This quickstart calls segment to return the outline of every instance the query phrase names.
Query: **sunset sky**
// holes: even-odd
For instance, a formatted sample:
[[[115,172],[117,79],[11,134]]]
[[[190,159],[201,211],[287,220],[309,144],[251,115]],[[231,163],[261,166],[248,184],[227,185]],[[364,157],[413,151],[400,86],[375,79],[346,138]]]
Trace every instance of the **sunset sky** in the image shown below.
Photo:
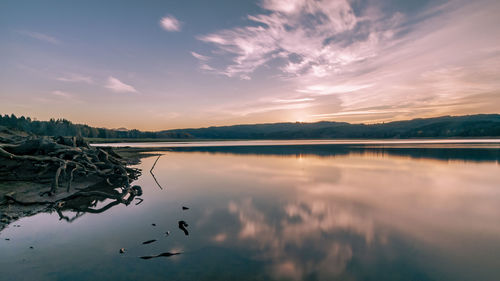
[[[500,0],[459,1],[307,0],[249,0],[79,1],[43,1],[1,0],[0,8],[0,113],[30,116],[38,119],[65,118],[74,122],[110,128],[122,127],[149,130],[248,123],[336,121],[361,122],[369,123],[425,117],[500,112]]]

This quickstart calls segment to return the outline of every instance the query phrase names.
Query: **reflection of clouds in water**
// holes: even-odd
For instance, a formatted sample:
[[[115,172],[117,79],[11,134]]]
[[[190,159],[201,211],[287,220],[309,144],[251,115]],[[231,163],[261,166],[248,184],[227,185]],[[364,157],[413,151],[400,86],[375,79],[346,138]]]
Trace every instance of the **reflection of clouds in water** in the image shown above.
[[[227,238],[227,234],[225,233],[220,233],[216,235],[213,238],[213,240],[216,242],[220,242],[218,243],[224,242]]]
[[[267,218],[264,212],[255,206],[251,199],[245,199],[240,202],[230,201],[228,208],[230,213],[238,216],[241,225],[238,235],[239,240],[251,242],[245,245],[256,248],[260,252],[259,258],[270,260],[271,272],[278,277],[300,279],[309,274],[317,274],[323,277],[334,276],[343,272],[347,264],[351,259],[353,254],[351,245],[339,239],[335,239],[334,235],[340,233],[348,233],[364,237],[367,244],[372,243],[374,235],[372,220],[355,213],[355,209],[345,208],[319,201],[284,204],[282,212],[283,216],[279,218],[279,222],[274,223]]]
[[[275,236],[275,232],[273,228],[269,226],[266,221],[265,216],[261,211],[256,209],[252,203],[251,199],[246,199],[239,203],[241,204],[237,204],[231,200],[228,207],[230,213],[237,214],[239,218],[241,225],[241,229],[238,236],[242,239],[252,238],[257,240],[262,245],[267,245],[272,244],[265,240],[271,239],[271,236]]]
[[[430,264],[444,260],[449,261],[448,269],[443,267],[443,272],[481,273],[484,268],[483,278],[498,269],[496,251],[498,243],[500,208],[498,203],[500,198],[498,165],[485,163],[447,162],[379,154],[352,154],[347,157],[321,157],[308,156],[300,158],[271,156],[206,155],[190,154],[185,158],[175,158],[174,162],[185,161],[186,176],[196,188],[192,189],[195,194],[204,193],[210,188],[210,196],[218,198],[205,201],[209,205],[201,215],[196,225],[204,230],[197,233],[209,233],[207,239],[221,247],[231,247],[250,254],[250,259],[264,262],[277,278],[331,279],[358,276],[361,268],[375,266],[388,272],[394,270],[404,274],[405,267],[393,267],[397,262]],[[412,264],[411,268],[418,270],[418,264]],[[194,169],[198,177],[191,177]],[[471,268],[481,269],[472,272]]]
[[[370,244],[373,240],[374,233],[372,220],[355,213],[355,211],[349,208],[330,204],[320,201],[312,201],[312,202],[297,204],[288,204],[285,208],[287,216],[281,223],[283,235],[287,240],[292,241],[300,245],[301,237],[310,237],[319,236],[321,232],[330,233],[336,231],[347,231],[364,237],[367,244]]]

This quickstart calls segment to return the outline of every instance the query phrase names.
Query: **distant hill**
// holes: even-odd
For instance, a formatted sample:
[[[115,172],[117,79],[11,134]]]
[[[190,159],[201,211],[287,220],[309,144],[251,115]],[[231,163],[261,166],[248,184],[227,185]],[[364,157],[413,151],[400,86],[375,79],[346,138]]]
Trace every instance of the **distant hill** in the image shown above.
[[[58,136],[80,136],[89,138],[112,139],[236,139],[333,139],[356,138],[452,138],[485,137],[500,137],[500,114],[486,114],[459,116],[447,116],[432,118],[422,118],[404,121],[374,124],[353,124],[342,122],[291,123],[278,123],[245,125],[223,126],[193,129],[179,129],[154,132],[146,132],[135,130],[97,128],[86,125],[76,124],[64,119],[52,119],[48,121],[37,121],[25,116],[17,117],[13,114],[0,116],[0,126],[39,135]]]
[[[162,131],[164,133],[188,135],[192,138],[205,139],[328,139],[351,138],[439,138],[462,137],[500,137],[500,114],[480,114],[478,115],[456,116],[446,116],[434,118],[417,119],[375,124],[353,124],[342,122],[290,123],[281,123],[246,125],[223,126],[194,129],[183,129]]]

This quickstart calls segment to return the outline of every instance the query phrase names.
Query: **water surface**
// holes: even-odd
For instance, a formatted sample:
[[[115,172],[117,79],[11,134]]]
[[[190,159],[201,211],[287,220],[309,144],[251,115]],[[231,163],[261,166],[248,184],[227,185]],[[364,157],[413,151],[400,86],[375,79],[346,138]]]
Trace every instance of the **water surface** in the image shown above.
[[[407,144],[411,145],[436,144],[465,144],[470,145],[477,144],[496,145],[499,149],[500,139],[313,139],[311,140],[230,140],[208,141],[193,141],[141,142],[104,143],[97,143],[91,145],[100,146],[123,147],[204,147],[211,147],[228,146],[232,147],[239,146],[290,146],[305,145],[309,146],[314,145],[367,145],[371,144],[378,145],[396,145]]]
[[[498,280],[500,268],[500,150],[497,143],[455,144],[385,144],[354,145],[285,145],[189,147],[180,147],[168,152],[163,151],[153,171],[161,189],[148,172],[157,157],[145,158],[139,166],[145,173],[136,183],[143,187],[142,203],[136,200],[128,206],[119,203],[100,213],[75,213],[65,210],[63,219],[56,213],[45,213],[22,219],[0,233],[0,280],[335,280]],[[175,256],[143,260],[139,256],[156,255],[163,252],[182,253]],[[177,226],[181,219],[189,224],[187,237]],[[98,209],[110,202],[104,200],[93,208]],[[144,245],[144,241],[153,239],[158,241]],[[124,254],[119,253],[119,248],[127,248]]]

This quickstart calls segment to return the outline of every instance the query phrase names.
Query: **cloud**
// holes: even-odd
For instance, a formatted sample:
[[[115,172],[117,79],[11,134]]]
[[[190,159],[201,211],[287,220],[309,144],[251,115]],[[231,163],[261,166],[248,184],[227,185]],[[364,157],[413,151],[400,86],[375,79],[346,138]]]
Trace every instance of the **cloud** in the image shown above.
[[[348,111],[332,113],[320,114],[314,114],[310,116],[315,117],[321,117],[319,118],[330,117],[345,116],[354,115],[368,115],[370,116],[376,114],[398,113],[404,113],[408,111],[401,110],[403,111],[383,110],[367,110],[365,111]]]
[[[481,95],[500,96],[500,37],[495,29],[500,23],[500,2],[484,0],[474,3],[462,0],[431,2],[409,12],[395,3],[390,9],[376,1],[369,1],[363,6],[351,1],[302,0],[262,0],[261,5],[265,12],[247,16],[247,24],[202,35],[198,39],[212,46],[211,67],[205,70],[231,77],[249,79],[258,71],[274,74],[281,85],[286,85],[301,96],[293,97],[297,99],[315,97],[315,102],[308,102],[309,115],[315,119],[322,118],[343,121],[362,122],[385,121],[451,114],[470,114],[482,112],[491,112],[491,106],[483,101],[470,102]],[[320,105],[327,96],[335,96],[338,101],[333,109],[327,110]],[[303,109],[289,108],[290,112],[304,111]],[[275,100],[285,93],[275,93]]]
[[[54,90],[56,91],[52,91],[51,94],[58,97],[66,98],[70,98],[73,96],[70,93],[58,90]]]
[[[274,103],[286,103],[284,104],[292,103],[296,103],[305,102],[314,101],[314,99],[312,98],[293,98],[289,99],[275,99],[271,101]]]
[[[79,104],[83,102],[83,101],[78,98],[75,94],[70,92],[59,90],[55,90],[51,92],[50,93],[51,96],[39,97],[36,98],[37,102],[51,104]]]
[[[113,91],[113,92],[122,93],[138,93],[138,91],[132,86],[124,83],[118,79],[114,77],[109,77],[105,86],[107,88]]]
[[[324,77],[341,66],[365,59],[374,55],[372,46],[387,37],[389,33],[378,32],[375,26],[369,31],[354,29],[362,19],[356,17],[348,1],[308,1],[304,0],[288,1],[269,0],[263,2],[262,6],[268,13],[256,15],[249,15],[248,20],[252,23],[247,26],[224,30],[198,37],[201,41],[212,44],[222,53],[232,57],[231,63],[218,71],[230,77],[247,77],[259,67],[276,60],[281,60],[280,70],[287,75],[297,75],[307,73],[320,77]],[[342,47],[348,39],[336,40],[335,37],[347,37],[348,33],[361,38],[349,43],[348,49]],[[389,24],[385,22],[386,29],[390,28]]]
[[[93,83],[93,79],[91,77],[73,73],[71,73],[69,74],[56,78],[57,80],[65,82],[83,82],[88,84],[92,84]]]
[[[348,93],[353,92],[364,89],[369,88],[373,86],[372,84],[360,85],[350,84],[352,85],[346,84],[329,85],[325,84],[318,84],[316,85],[312,85],[308,86],[304,89],[298,89],[297,91],[299,92],[312,94],[317,95],[328,95],[342,93]]]
[[[61,43],[61,41],[56,38],[43,33],[38,32],[24,31],[18,31],[18,33],[22,34],[41,41],[47,42],[52,44],[57,45]]]
[[[170,15],[167,15],[160,20],[160,23],[161,27],[167,31],[171,32],[180,31],[181,27],[181,22],[179,21],[174,17]]]
[[[205,56],[195,52],[191,52],[191,55],[197,59],[201,61],[208,61],[210,58],[211,57]]]
[[[207,63],[211,58],[211,57],[203,55],[200,54],[195,52],[191,52],[191,55],[196,58],[199,62],[199,68],[204,71],[212,72],[217,71],[216,69],[212,67]]]
[[[200,64],[200,69],[208,71],[215,71],[215,69],[207,64]]]

